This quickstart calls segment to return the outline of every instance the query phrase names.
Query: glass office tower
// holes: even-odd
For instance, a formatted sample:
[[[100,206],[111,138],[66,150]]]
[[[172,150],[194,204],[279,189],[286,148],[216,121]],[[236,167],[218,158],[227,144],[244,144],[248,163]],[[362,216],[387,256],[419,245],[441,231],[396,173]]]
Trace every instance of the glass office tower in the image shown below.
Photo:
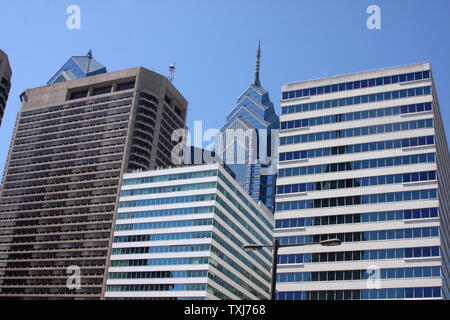
[[[168,169],[124,174],[111,254],[105,299],[116,299],[176,300],[185,299],[222,299],[233,300],[240,299],[253,300],[269,298],[271,257],[270,250],[245,252],[243,248],[244,243],[272,243],[273,215],[265,206],[258,205],[239,185],[221,164],[207,164]]]
[[[238,97],[236,105],[228,115],[225,123],[217,137],[218,150],[217,154],[235,173],[236,179],[239,183],[256,201],[260,201],[273,211],[274,207],[276,178],[277,147],[279,122],[279,118],[275,113],[273,104],[270,100],[269,94],[261,85],[259,77],[260,63],[260,45],[258,44],[254,83]]]
[[[103,293],[114,222],[117,210],[122,173],[136,170],[147,170],[172,166],[171,152],[179,141],[171,141],[172,131],[185,127],[187,102],[167,78],[141,67],[106,73],[105,69],[89,54],[84,57],[73,57],[57,73],[49,85],[26,90],[21,96],[22,106],[18,114],[1,185],[0,210],[0,299],[100,299]],[[73,273],[77,268],[80,272],[80,289],[70,285]]]
[[[412,65],[282,85],[281,121],[279,165],[277,185],[275,237],[282,243],[310,243],[338,237],[343,243],[338,247],[309,246],[280,249],[277,283],[277,298],[282,300],[303,299],[307,300],[362,299],[449,299],[449,206],[450,158],[430,63]]]

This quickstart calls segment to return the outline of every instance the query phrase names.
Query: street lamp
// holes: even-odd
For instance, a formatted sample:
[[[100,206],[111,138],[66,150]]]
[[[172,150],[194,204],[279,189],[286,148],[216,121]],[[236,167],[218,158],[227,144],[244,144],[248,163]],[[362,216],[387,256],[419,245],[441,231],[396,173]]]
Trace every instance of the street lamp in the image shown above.
[[[341,244],[341,240],[336,238],[337,239],[333,239],[325,240],[318,242],[307,243],[301,244],[279,244],[279,240],[274,240],[273,244],[269,245],[253,244],[247,244],[242,247],[247,251],[252,250],[259,250],[265,247],[273,247],[272,267],[271,290],[271,300],[275,300],[276,277],[277,267],[278,249],[285,247],[293,247],[311,245],[319,244],[323,246],[337,246]]]

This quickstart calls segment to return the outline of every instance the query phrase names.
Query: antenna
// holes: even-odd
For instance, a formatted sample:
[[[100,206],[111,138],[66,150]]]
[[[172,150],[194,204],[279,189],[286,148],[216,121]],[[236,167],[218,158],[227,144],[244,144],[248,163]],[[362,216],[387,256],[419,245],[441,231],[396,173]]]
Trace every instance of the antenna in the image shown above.
[[[174,82],[175,68],[176,70],[175,64],[177,63],[174,63],[169,66],[168,80],[172,83]]]

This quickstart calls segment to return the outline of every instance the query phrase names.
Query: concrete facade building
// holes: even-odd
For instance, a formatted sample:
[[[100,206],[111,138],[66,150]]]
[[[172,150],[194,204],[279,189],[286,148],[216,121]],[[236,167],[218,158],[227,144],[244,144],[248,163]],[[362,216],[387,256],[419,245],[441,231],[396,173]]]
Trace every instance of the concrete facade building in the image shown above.
[[[118,71],[89,75],[59,80],[49,85],[26,90],[21,96],[22,106],[18,114],[1,185],[0,212],[0,299],[100,299],[103,293],[114,222],[117,210],[122,175],[127,172],[173,166],[171,151],[179,142],[170,140],[173,130],[185,128],[187,101],[165,77],[141,67]],[[67,286],[70,266],[81,271],[81,289],[72,289]],[[98,65],[91,55],[76,60],[82,65]],[[74,74],[69,68],[63,70],[65,75]]]
[[[11,85],[12,70],[9,62],[8,57],[1,49],[0,52],[0,124],[1,126],[2,119],[4,114],[9,93]]]
[[[335,247],[310,246],[281,248],[277,279],[277,299],[286,300],[391,299],[449,299],[449,292],[450,158],[430,63],[412,65],[282,85],[280,145],[274,236],[282,243],[302,243],[315,242],[338,237],[343,245]]]
[[[273,214],[264,206],[259,205],[245,192],[221,164],[206,164],[134,173],[124,175],[108,274],[107,286],[105,299],[133,299],[161,300],[202,299],[253,300],[269,298],[271,255],[269,250],[250,252],[244,251],[243,245],[247,243],[272,243]]]

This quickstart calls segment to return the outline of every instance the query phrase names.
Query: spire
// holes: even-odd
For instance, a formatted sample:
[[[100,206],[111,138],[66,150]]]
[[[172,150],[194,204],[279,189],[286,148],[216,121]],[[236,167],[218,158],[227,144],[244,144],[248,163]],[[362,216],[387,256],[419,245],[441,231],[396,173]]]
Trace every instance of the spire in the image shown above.
[[[87,66],[87,70],[91,69],[90,68],[92,58],[93,59],[92,51],[91,48],[87,54],[88,59],[89,58]]]
[[[259,77],[260,69],[260,56],[261,58],[260,49],[260,42],[258,39],[258,45],[256,58],[255,73],[255,77],[253,85],[260,87],[261,85]]]

